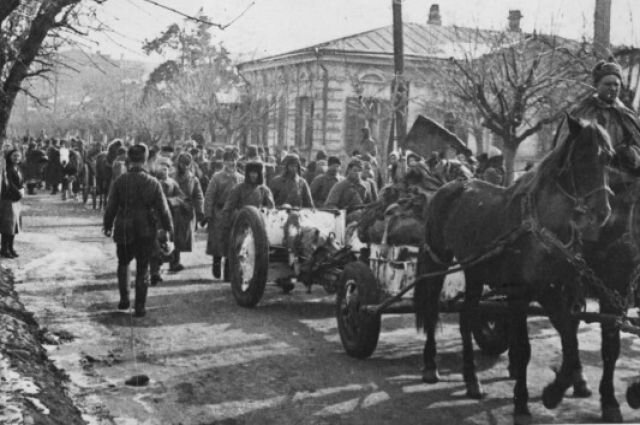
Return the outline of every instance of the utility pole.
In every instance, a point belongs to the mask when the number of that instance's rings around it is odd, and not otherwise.
[[[611,12],[611,0],[595,0],[594,27],[594,47],[596,55],[599,59],[607,59],[611,55],[610,48],[610,34]]]
[[[402,8],[402,0],[392,0],[393,22],[394,67],[394,78],[392,87],[393,105],[395,116],[395,140],[399,147],[404,146],[407,130],[407,103],[408,98],[407,93],[407,88],[404,79],[403,37]],[[389,145],[388,150],[391,151],[394,147]]]

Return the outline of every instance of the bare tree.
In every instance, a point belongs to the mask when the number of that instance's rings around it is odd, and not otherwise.
[[[551,36],[512,34],[502,35],[491,43],[489,52],[479,57],[466,56],[462,59],[450,59],[454,70],[442,76],[453,88],[453,94],[461,101],[473,105],[482,117],[482,124],[501,139],[508,184],[512,182],[515,154],[521,142],[540,131],[544,126],[554,122],[578,99],[584,96],[590,88],[587,83],[593,56],[588,50],[586,43],[579,43]]]
[[[53,67],[53,55],[58,48],[66,43],[70,34],[83,35],[81,17],[86,13],[92,13],[91,7],[82,8],[90,3],[99,4],[107,0],[35,0],[25,1],[19,0],[1,0],[0,5],[0,138],[5,136],[7,126],[17,94],[21,91],[30,94],[23,84],[26,79],[46,75]]]

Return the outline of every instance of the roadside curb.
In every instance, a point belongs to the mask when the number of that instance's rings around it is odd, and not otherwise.
[[[12,271],[0,264],[0,423],[4,425],[66,425],[85,424],[80,411],[76,408],[68,395],[65,387],[68,377],[49,360],[46,351],[41,343],[42,331],[32,313],[26,311],[14,289],[14,277]]]

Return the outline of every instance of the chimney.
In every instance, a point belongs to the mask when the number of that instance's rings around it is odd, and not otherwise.
[[[430,6],[428,22],[426,23],[433,25],[442,25],[441,17],[440,13],[439,6],[438,4],[433,4]]]
[[[509,24],[508,31],[513,32],[521,32],[520,21],[523,16],[520,11],[521,10],[509,10],[509,14],[508,18]]]

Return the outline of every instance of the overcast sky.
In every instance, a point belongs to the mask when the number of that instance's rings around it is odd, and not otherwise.
[[[227,23],[253,4],[240,19],[224,31],[213,29],[212,34],[237,56],[248,59],[286,51],[391,24],[392,19],[391,6],[392,0],[154,0],[189,14],[196,14],[201,7],[213,22]],[[443,25],[454,25],[488,29],[506,28],[509,9],[519,9],[524,16],[520,24],[525,32],[536,30],[572,38],[593,37],[594,0],[439,0]],[[92,50],[99,50],[116,58],[147,59],[141,49],[142,41],[156,36],[171,23],[184,21],[181,17],[142,0],[108,0],[98,11],[98,17],[115,31],[91,35]],[[640,0],[612,0],[611,37],[613,43],[640,46]],[[421,0],[403,0],[403,20],[414,22],[426,22],[430,5],[437,2]],[[162,59],[158,56],[150,58],[155,61]]]

